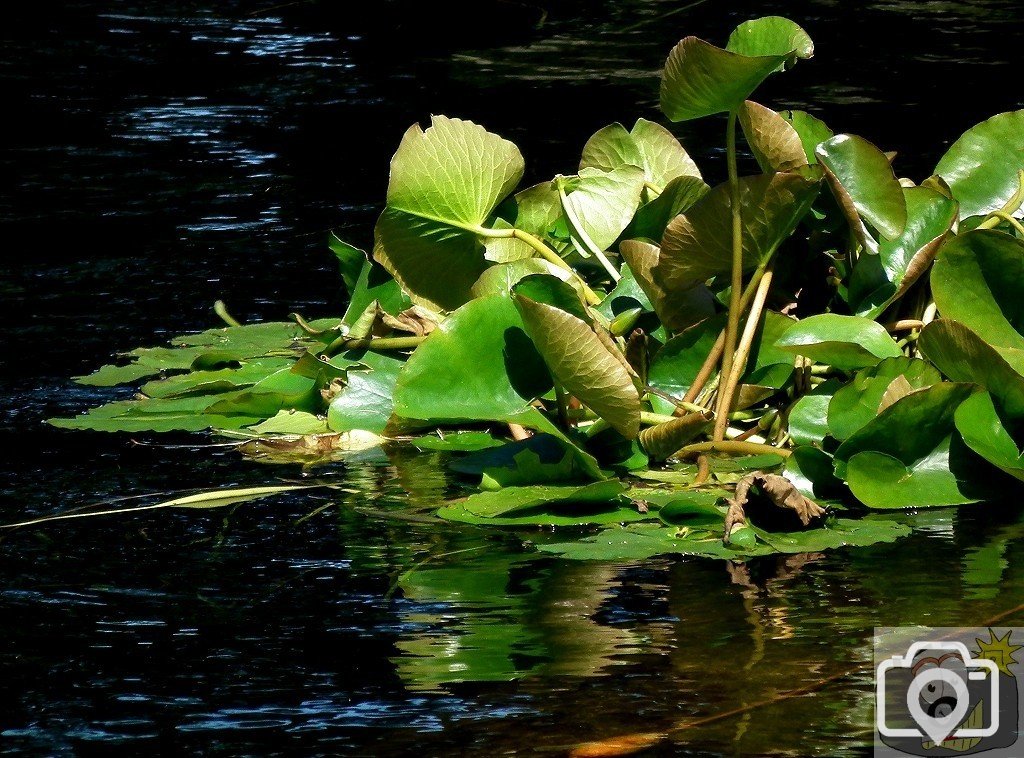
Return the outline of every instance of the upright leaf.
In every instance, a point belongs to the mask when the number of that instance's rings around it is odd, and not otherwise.
[[[886,358],[876,365],[860,370],[851,382],[836,391],[827,408],[828,431],[838,440],[847,439],[877,416],[887,391],[894,381],[903,380],[913,390],[924,388],[940,382],[942,378],[938,371],[925,361],[904,357]]]
[[[816,153],[818,146],[832,138],[835,134],[823,121],[804,111],[797,110],[781,111],[780,116],[786,120],[797,133],[802,143],[806,159],[809,164],[814,164],[818,162]]]
[[[406,133],[392,161],[386,208],[377,224],[374,256],[416,299],[437,309],[453,310],[471,297],[470,289],[484,269],[483,248],[479,238],[485,222],[502,199],[519,183],[525,166],[517,146],[471,122],[434,115],[427,131],[414,124]],[[439,270],[446,272],[444,277],[436,276]]]
[[[885,154],[868,141],[854,135],[840,134],[818,146],[817,155],[825,169],[831,186],[840,205],[852,223],[856,225],[858,215],[870,223],[887,239],[893,240],[902,233],[907,221],[907,210],[903,192]]]
[[[799,59],[807,59],[813,56],[814,46],[810,36],[796,23],[784,17],[778,16],[768,16],[746,21],[737,26],[730,36],[727,45],[727,50],[747,56],[762,56],[777,55],[786,56],[786,65],[792,65]]]
[[[965,132],[948,150],[938,163],[934,172],[945,180],[959,204],[961,218],[985,214],[1001,208],[1021,187],[1019,172],[1024,171],[1024,109],[999,114],[980,123]],[[1017,208],[1012,211],[1018,217],[1024,216],[1024,209]]]
[[[640,167],[644,172],[644,180],[661,192],[671,180],[681,176],[701,177],[699,169],[673,134],[656,123],[640,118],[629,132],[618,122],[600,130],[589,139],[583,150],[580,169],[591,168],[608,171],[624,166]]]
[[[802,355],[844,370],[856,369],[874,365],[883,359],[902,356],[902,351],[880,323],[864,318],[832,314],[818,314],[793,323],[776,344],[781,348],[793,354]]]
[[[710,291],[702,284],[697,284],[687,290],[676,292],[670,297],[656,280],[652,272],[658,263],[660,252],[657,246],[637,240],[625,240],[620,245],[619,250],[640,287],[647,296],[665,327],[671,331],[679,331],[690,327],[714,315],[714,300]]]
[[[640,418],[640,398],[632,379],[620,358],[612,354],[587,323],[556,307],[534,301],[517,293],[515,300],[527,331],[557,382],[606,421],[628,439],[635,438],[639,432]]]
[[[744,102],[739,111],[739,120],[750,148],[763,173],[787,171],[808,164],[800,136],[791,124],[774,111],[750,100]]]
[[[556,178],[556,183],[564,188],[562,200],[562,206],[574,245],[585,255],[608,250],[631,221],[639,206],[644,185],[643,169],[635,166],[622,166],[611,171],[589,168],[581,169],[578,177],[569,181]]]

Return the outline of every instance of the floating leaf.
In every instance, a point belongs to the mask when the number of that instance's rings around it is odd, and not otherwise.
[[[904,295],[907,291],[929,267],[950,233],[957,214],[956,203],[933,190],[923,187],[903,188],[907,211],[907,222],[902,233],[893,240],[882,240],[878,247],[878,255],[861,256],[854,267],[849,280],[849,302],[856,315],[876,319],[890,304]]]
[[[587,472],[582,471],[570,446],[557,437],[547,434],[537,434],[525,440],[509,442],[499,447],[490,447],[455,461],[451,468],[461,473],[481,477],[481,488],[486,489],[496,489],[504,487],[588,478]]]
[[[730,195],[728,183],[714,188],[686,213],[671,221],[665,233],[658,264],[653,270],[654,279],[669,292],[689,289],[731,269],[732,253],[731,242],[732,236]],[[748,271],[767,261],[782,242],[790,236],[818,193],[819,172],[808,167],[797,171],[740,178],[740,200],[743,211],[743,256],[744,270]]]
[[[741,107],[738,116],[749,146],[763,173],[767,174],[791,170],[808,164],[800,136],[791,124],[774,111],[748,99]]]
[[[961,218],[986,214],[999,209],[1020,189],[1020,171],[1024,170],[1024,110],[1000,113],[970,128],[952,145],[938,163],[934,172],[945,180],[959,204]],[[1022,217],[1024,209],[1012,209],[1015,216]]]
[[[328,433],[330,430],[325,419],[318,415],[300,411],[281,411],[276,415],[254,426],[248,428],[248,431],[258,435],[316,435]]]
[[[906,201],[886,155],[868,141],[854,135],[840,134],[818,146],[817,153],[820,162],[826,169],[828,179],[838,201],[853,225],[858,225],[857,216],[861,216],[870,223],[886,238],[892,240],[902,234],[907,220]]]
[[[652,307],[666,328],[672,331],[679,331],[690,327],[711,317],[715,313],[713,296],[704,284],[697,284],[683,291],[675,292],[670,297],[654,277],[653,270],[658,264],[660,253],[659,248],[651,244],[635,240],[622,241],[619,248],[620,253]]]
[[[916,390],[939,383],[942,378],[938,371],[925,361],[904,357],[884,359],[876,365],[859,370],[851,382],[836,391],[828,407],[828,429],[832,436],[839,440],[847,439],[877,416],[887,391],[895,380],[903,379],[909,389]]]
[[[802,143],[806,159],[809,164],[816,164],[818,160],[816,152],[819,145],[833,137],[834,133],[825,123],[813,116],[803,111],[797,110],[781,111],[780,116],[790,123],[798,135]]]
[[[827,420],[828,408],[834,394],[842,385],[837,379],[829,379],[813,389],[809,394],[803,396],[791,407],[788,417],[788,424],[790,435],[795,443],[803,446],[812,445],[821,446],[829,431]]]
[[[639,432],[640,398],[632,379],[622,364],[622,360],[611,353],[586,322],[560,309],[517,294],[515,299],[527,331],[557,381],[570,393],[591,409],[627,438],[635,438]]]
[[[671,180],[685,175],[699,180],[701,176],[699,169],[672,133],[656,123],[640,118],[628,133],[622,124],[616,123],[603,128],[593,135],[584,146],[580,169],[592,168],[604,171],[611,171],[623,166],[635,166],[644,171],[644,181],[661,192]]]
[[[405,365],[403,361],[389,355],[367,352],[357,357],[372,370],[366,371],[349,371],[346,385],[330,403],[327,416],[330,427],[333,431],[344,432],[357,429],[382,434],[393,411],[392,399],[400,370]]]
[[[812,498],[823,498],[841,496],[844,489],[843,484],[834,474],[834,465],[832,456],[820,449],[809,445],[799,445],[786,460],[783,474],[800,491]]]
[[[819,314],[793,323],[776,344],[783,349],[844,370],[856,369],[874,365],[885,358],[902,356],[902,351],[881,324],[865,318],[832,314]]]
[[[942,371],[944,375],[957,382],[972,382],[989,391],[997,400],[1002,411],[1015,420],[1024,417],[1024,354],[1011,350],[997,351],[964,325],[948,319],[941,319],[926,326],[919,339],[919,347],[924,355]]]
[[[1024,241],[994,230],[976,230],[959,235],[944,245],[935,263],[931,276],[932,291],[938,309],[943,316],[960,322],[985,338],[986,342],[998,349],[1024,350],[1024,299],[1020,295],[1020,286],[1024,279]]]
[[[621,497],[628,487],[616,480],[607,480],[580,486],[537,485],[505,488],[495,491],[474,494],[462,501],[466,511],[482,518],[505,517],[519,515],[537,508],[552,509],[561,506],[596,504],[623,503]]]
[[[412,439],[409,443],[422,450],[429,450],[449,452],[472,452],[492,447],[500,447],[506,443],[486,432],[470,431],[457,431],[419,437]]]
[[[386,208],[376,225],[374,257],[419,301],[437,310],[453,310],[471,298],[471,289],[485,267],[480,235],[485,233],[484,224],[501,200],[514,188],[523,175],[524,161],[516,146],[469,121],[433,116],[427,131],[414,124],[406,133],[392,161]]]
[[[147,382],[139,391],[148,397],[159,398],[185,397],[192,395],[210,395],[235,390],[253,385],[279,370],[289,368],[295,361],[289,358],[255,358],[239,361],[238,368],[227,368],[208,371],[193,371],[183,374],[176,374],[163,379]]]

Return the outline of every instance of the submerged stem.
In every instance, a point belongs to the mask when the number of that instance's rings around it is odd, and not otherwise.
[[[729,112],[727,127],[727,161],[732,223],[732,262],[730,303],[723,347],[722,364],[722,376],[729,377],[732,371],[741,311],[743,255],[742,242],[742,222],[736,150],[736,128],[737,114],[735,110]],[[720,393],[719,418],[728,416],[728,402],[722,402],[728,393]],[[717,443],[724,439],[724,429],[716,423],[714,438]]]

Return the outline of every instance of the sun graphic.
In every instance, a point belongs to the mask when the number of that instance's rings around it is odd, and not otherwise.
[[[1013,658],[1013,653],[1023,648],[1024,645],[1015,645],[1010,642],[1011,631],[1007,631],[1004,637],[997,637],[993,631],[989,628],[990,639],[986,641],[980,638],[976,638],[978,649],[977,657],[993,661],[998,667],[1001,672],[1010,676],[1015,676],[1010,670],[1011,666],[1020,663]]]

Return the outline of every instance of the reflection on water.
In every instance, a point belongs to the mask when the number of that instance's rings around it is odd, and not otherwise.
[[[245,320],[338,313],[343,301],[324,241],[327,228],[366,245],[386,186],[388,160],[407,125],[437,112],[478,120],[521,145],[531,181],[573,171],[586,136],[610,121],[656,116],[657,72],[669,47],[686,33],[722,40],[739,19],[778,11],[778,2],[694,3],[665,0],[550,0],[543,27],[517,3],[501,3],[501,23],[403,0],[384,0],[355,15],[346,3],[190,3],[124,2],[112,7],[76,0],[56,11],[28,5],[5,21],[0,78],[12,116],[0,122],[0,216],[8,253],[0,280],[1,509],[3,523],[128,494],[324,478],[346,491],[315,490],[216,511],[167,511],[64,523],[0,536],[0,654],[3,748],[47,754],[109,751],[409,754],[563,749],[582,740],[649,731],[669,734],[663,753],[855,756],[869,739],[871,679],[863,667],[818,692],[686,731],[679,723],[747,705],[869,662],[871,628],[882,625],[975,623],[1019,602],[1024,584],[1020,510],[987,506],[905,516],[917,533],[894,545],[729,564],[665,559],[636,564],[574,563],[537,556],[523,546],[559,538],[548,530],[510,532],[435,525],[430,508],[463,491],[439,455],[392,448],[306,470],[297,464],[259,465],[228,450],[134,445],[124,438],[59,432],[39,424],[45,417],[71,414],[127,391],[80,387],[66,382],[122,350],[211,324],[210,303],[221,297]],[[833,125],[895,148],[902,175],[925,176],[950,140],[984,116],[1022,106],[1015,78],[1022,33],[1018,4],[1009,0],[963,2],[795,0],[784,11],[805,24],[818,44],[817,58],[768,83],[762,98],[781,107],[807,107]],[[674,126],[712,182],[723,176],[720,121]]]

